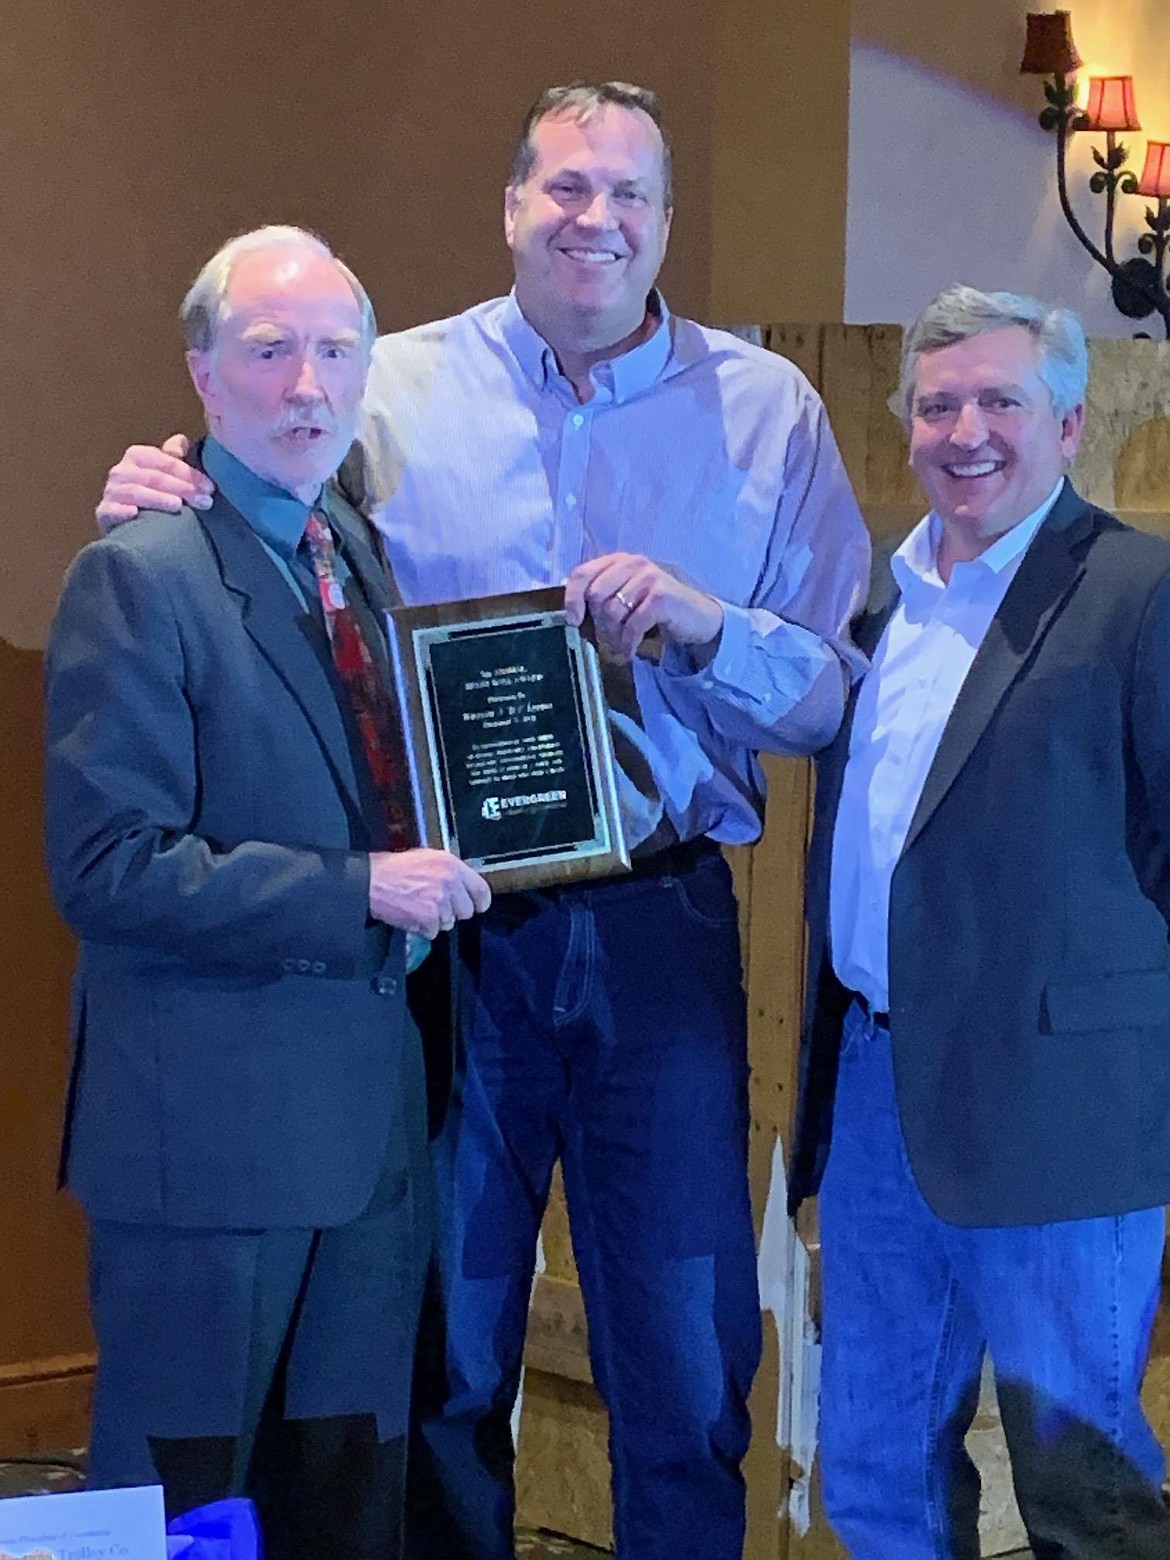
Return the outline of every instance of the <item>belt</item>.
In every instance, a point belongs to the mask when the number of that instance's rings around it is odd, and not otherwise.
[[[879,1011],[874,1009],[868,999],[863,995],[857,992],[851,992],[852,1000],[863,1012],[873,1027],[880,1030],[889,1031],[889,1011]]]
[[[631,873],[636,878],[659,877],[677,875],[691,870],[710,857],[719,854],[720,848],[717,843],[704,836],[693,839],[675,843],[642,855],[633,855],[631,859]],[[626,875],[621,873],[619,880]]]
[[[678,842],[632,857],[630,871],[619,871],[609,876],[553,884],[539,889],[510,891],[500,895],[493,901],[493,912],[504,915],[504,906],[509,903],[518,906],[533,896],[554,900],[584,891],[605,893],[611,890],[619,891],[633,881],[658,879],[683,875],[720,853],[719,845],[705,836],[683,842]]]

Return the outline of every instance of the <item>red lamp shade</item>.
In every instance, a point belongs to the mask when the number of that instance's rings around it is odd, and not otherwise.
[[[1048,75],[1070,75],[1083,63],[1078,53],[1072,35],[1069,11],[1057,11],[1049,13],[1028,13],[1026,19],[1027,29],[1024,55],[1020,68],[1021,73]]]
[[[1170,142],[1161,142],[1149,141],[1147,145],[1146,159],[1142,174],[1137,187],[1137,194],[1144,196],[1170,200]]]
[[[1088,102],[1081,128],[1093,131],[1130,131],[1142,129],[1136,111],[1132,76],[1090,77]]]

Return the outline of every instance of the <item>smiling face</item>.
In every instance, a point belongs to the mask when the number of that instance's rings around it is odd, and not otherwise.
[[[256,474],[307,502],[314,501],[323,482],[335,473],[353,440],[368,367],[368,345],[363,341],[361,310],[352,288],[332,260],[302,248],[282,245],[246,252],[233,266],[212,348],[188,352],[189,371],[206,409],[209,429],[230,452]]]
[[[976,556],[999,536],[1029,516],[1048,498],[1079,445],[1083,420],[1083,407],[1059,417],[1040,373],[1037,345],[1025,327],[1011,326],[987,331],[945,348],[923,353],[917,363],[912,404],[910,463],[957,556]]]
[[[506,190],[505,233],[513,256],[518,301],[526,317],[558,353],[587,353],[621,346],[646,320],[646,301],[664,257],[670,222],[664,202],[663,145],[658,129],[644,112],[609,104],[583,118],[555,113],[538,122],[530,136],[536,159],[524,183]]]

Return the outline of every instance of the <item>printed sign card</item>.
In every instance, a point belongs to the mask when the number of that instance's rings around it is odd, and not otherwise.
[[[163,1493],[159,1486],[40,1495],[0,1500],[0,1560],[167,1560]]]

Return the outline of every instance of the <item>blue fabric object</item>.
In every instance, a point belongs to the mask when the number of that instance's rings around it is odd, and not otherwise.
[[[478,921],[478,972],[466,1005],[467,1042],[445,1128],[438,1144],[439,1251],[446,1319],[446,1390],[442,1403],[422,1403],[421,1444],[411,1451],[439,1489],[419,1501],[419,1553],[462,1560],[510,1560],[514,1554],[509,1417],[517,1390],[537,1234],[555,1159],[560,1152],[587,1314],[593,1376],[610,1412],[617,1553],[632,1560],[729,1557],[742,1551],[744,1515],[740,1462],[749,1440],[746,1400],[761,1345],[753,1237],[747,1186],[747,1063],[735,904],[725,861],[715,852],[679,876],[621,880],[549,894],[505,895]]]
[[[1170,1514],[1160,1498],[1166,1460],[1142,1412],[1140,1386],[1160,1284],[1165,1215],[1160,1207],[1118,1216],[1007,1227],[963,1227],[945,1223],[929,1209],[911,1175],[895,1095],[889,1035],[854,1005],[846,1016],[832,1149],[821,1191],[823,1334],[820,1439],[825,1511],[855,1560],[978,1560],[979,1479],[962,1441],[977,1409],[983,1357],[990,1353],[1019,1505],[1037,1555],[1163,1557],[1170,1553]]]
[[[181,1556],[186,1560],[263,1560],[263,1544],[256,1509],[252,1501],[242,1498],[230,1498],[199,1507],[171,1520],[167,1525],[167,1548],[168,1560]]]

